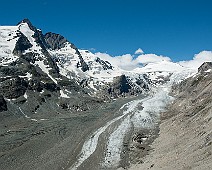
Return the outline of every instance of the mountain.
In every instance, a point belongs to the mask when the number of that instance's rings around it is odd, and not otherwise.
[[[106,156],[104,166],[110,166],[112,157],[118,153],[122,144],[125,149],[121,154],[123,167],[128,167],[128,160],[125,156],[131,155],[130,142],[141,141],[136,146],[141,149],[145,147],[140,145],[143,140],[152,142],[154,137],[147,137],[157,133],[159,113],[171,99],[168,92],[171,88],[176,100],[171,108],[174,112],[167,112],[166,120],[168,120],[184,112],[186,118],[191,119],[204,108],[208,108],[210,97],[208,93],[211,89],[209,85],[211,76],[211,63],[204,63],[198,70],[185,67],[177,63],[166,61],[154,62],[130,71],[123,69],[109,61],[103,59],[98,53],[94,54],[88,50],[79,49],[62,35],[50,32],[43,34],[41,30],[36,28],[28,19],[24,19],[15,26],[0,26],[0,150],[0,169],[10,170],[15,169],[67,169],[74,165],[82,169],[83,161],[94,160],[90,166],[98,168],[101,156]],[[143,130],[142,135],[137,133],[136,129]],[[133,139],[128,135],[124,136],[126,132],[133,135]],[[79,163],[75,163],[76,159],[79,155]],[[80,155],[81,148],[86,150]],[[97,157],[91,154],[95,152],[98,153]],[[109,150],[103,151],[107,146]],[[98,167],[94,166],[96,160]],[[117,146],[114,150],[111,146]],[[95,147],[100,150],[95,151]],[[84,160],[80,161],[82,156]]]
[[[99,101],[116,97],[130,95],[135,95],[146,92],[149,88],[148,79],[144,74],[137,74],[136,77],[125,76],[124,72],[115,66],[113,66],[107,61],[103,60],[86,50],[80,50],[73,44],[66,39],[61,35],[49,32],[44,35],[41,30],[37,29],[28,19],[25,19],[16,26],[1,26],[0,29],[0,48],[0,79],[1,77],[0,93],[7,104],[8,112],[15,112],[10,110],[10,104],[13,100],[15,105],[18,104],[16,108],[14,107],[17,113],[22,114],[18,106],[20,103],[24,110],[30,110],[29,114],[33,114],[42,111],[42,112],[49,112],[49,109],[58,110],[64,109],[72,111],[76,111],[75,102],[73,105],[73,99],[77,96],[82,98],[80,109],[77,106],[77,110],[85,110],[89,107],[84,105],[86,98],[94,102],[89,108],[96,105],[95,101]],[[54,106],[49,106],[46,102],[53,99]],[[115,84],[120,84],[116,86],[117,91],[112,89]],[[33,102],[37,104],[25,104]]]

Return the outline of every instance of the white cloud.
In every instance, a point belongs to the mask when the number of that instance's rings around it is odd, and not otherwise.
[[[117,56],[113,57],[106,53],[95,53],[96,56],[101,58],[102,59],[110,62],[113,66],[117,66],[125,70],[132,70],[136,68],[137,67],[141,67],[141,64],[145,65],[149,63],[153,63],[163,61],[171,61],[171,59],[169,57],[159,56],[155,54],[144,54],[140,55],[136,58],[134,58],[134,56],[130,54],[120,55],[122,56]]]
[[[133,59],[133,56],[131,54],[127,54],[119,56],[117,56],[113,57],[106,53],[102,53],[98,52],[99,53],[95,53],[96,56],[111,63],[113,66],[117,66],[121,68],[122,69],[127,70],[131,70],[137,67],[138,67],[138,63],[137,60]]]
[[[153,63],[163,61],[170,61],[172,60],[168,57],[162,56],[161,55],[159,56],[155,54],[141,54],[143,55],[139,55],[136,59],[138,63],[141,63],[145,65],[149,63]]]
[[[143,54],[145,52],[140,48],[138,48],[135,52],[135,54]]]
[[[124,70],[132,70],[138,67],[141,67],[142,63],[144,65],[151,63],[155,63],[163,61],[166,61],[171,62],[171,59],[168,57],[160,55],[152,54],[143,54],[139,55],[136,59],[134,55],[129,54],[125,54],[120,56],[117,56],[113,57],[106,53],[102,53],[98,52],[99,53],[95,53],[96,56],[111,63],[113,66],[117,66]],[[187,61],[183,61],[177,62],[181,65],[185,67],[196,69],[203,63],[207,61],[212,62],[212,51],[203,51],[198,54],[196,54],[192,60]]]
[[[194,56],[193,60],[185,61],[180,61],[179,64],[181,64],[183,66],[195,69],[199,68],[204,62],[212,62],[212,51],[203,51],[198,54],[194,55]]]

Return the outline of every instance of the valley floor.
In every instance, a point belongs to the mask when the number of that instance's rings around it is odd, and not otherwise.
[[[105,103],[96,110],[76,113],[58,114],[58,116],[47,119],[41,119],[37,121],[24,117],[19,117],[13,116],[4,118],[0,124],[0,169],[9,170],[29,170],[27,169],[35,170],[54,170],[67,169],[73,164],[83,145],[83,144],[90,134],[112,120],[120,115],[119,109],[125,104],[137,98],[123,98],[109,103]]]

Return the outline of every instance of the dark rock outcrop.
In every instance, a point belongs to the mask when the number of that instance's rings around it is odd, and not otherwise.
[[[115,78],[113,82],[114,89],[118,89],[120,92],[120,94],[124,93],[128,93],[131,88],[131,86],[130,86],[128,81],[127,80],[126,76],[125,75],[121,75],[121,76]]]
[[[3,96],[1,94],[0,97],[0,112],[5,111],[7,111],[7,104]]]
[[[16,43],[15,47],[13,51],[13,54],[16,55],[20,56],[24,51],[32,47],[32,45],[29,41],[25,35],[20,32],[19,31],[19,36],[20,36],[17,42]]]
[[[121,95],[125,93],[129,93],[129,92],[131,88],[131,86],[129,84],[125,75],[120,75],[122,76],[115,77],[112,84],[108,90],[108,92],[109,94],[114,96],[119,95]]]
[[[80,60],[81,61],[77,63],[77,68],[80,68],[81,66],[81,70],[84,72],[88,71],[89,70],[89,66],[87,64],[83,59],[81,56],[79,56]]]
[[[33,32],[34,30],[34,35],[32,36],[36,39],[35,40],[41,47],[43,49],[47,48],[47,46],[43,33],[42,35],[42,31],[38,29],[33,25],[29,19],[23,19],[22,21],[18,23],[18,25],[22,23],[27,23],[29,27]]]
[[[79,51],[74,44],[71,43],[65,38],[59,34],[54,33],[50,32],[46,33],[44,37],[47,45],[47,48],[49,48],[53,50],[60,49],[60,48],[64,48],[67,42],[68,43],[69,43],[73,49],[75,49],[80,61],[78,62],[77,66],[79,69],[80,67],[83,72],[84,72],[88,70],[89,70],[89,68],[87,64],[83,59]]]
[[[46,41],[45,36],[43,35],[41,30],[39,30],[34,26],[32,24],[29,20],[30,19],[25,19],[20,22],[19,23],[19,24],[23,23],[27,23],[29,27],[34,33],[33,38],[34,38],[36,43],[41,47],[41,51],[45,58],[41,58],[38,60],[42,59],[47,66],[48,64],[51,68],[50,73],[53,77],[59,77],[59,69],[56,63],[52,57],[47,50],[47,49],[49,46],[49,45]],[[32,45],[30,44],[29,46],[29,40],[21,33],[22,34],[17,43],[16,44],[17,47],[15,48],[13,53],[16,55],[18,55],[30,62],[34,63],[39,58],[39,54],[35,52],[31,52],[24,54],[23,55],[23,51],[31,47]]]
[[[50,48],[53,50],[59,49],[65,47],[65,43],[68,42],[67,39],[66,39],[62,36],[59,34],[54,33],[50,32],[49,32],[44,35],[46,43],[47,43],[49,49]]]
[[[104,70],[113,69],[113,66],[107,61],[101,60],[98,56],[96,59],[96,62],[100,63],[102,66]]]

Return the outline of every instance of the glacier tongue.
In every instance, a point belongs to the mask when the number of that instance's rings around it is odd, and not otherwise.
[[[143,99],[132,101],[124,105],[120,109],[123,115],[117,117],[110,121],[104,126],[95,131],[85,142],[82,148],[81,152],[77,161],[70,169],[71,170],[77,169],[79,167],[96,151],[99,139],[103,133],[109,129],[113,129],[107,140],[107,147],[106,147],[104,160],[102,166],[106,168],[111,168],[118,167],[119,163],[121,159],[121,154],[123,147],[123,141],[125,136],[129,130],[133,127],[137,130],[141,128],[150,128],[155,125],[155,124],[159,119],[159,113],[165,108],[166,104],[173,99],[168,95],[169,91],[167,87],[161,86],[150,96]],[[142,105],[143,109],[140,109]],[[112,128],[113,125],[116,128]]]

